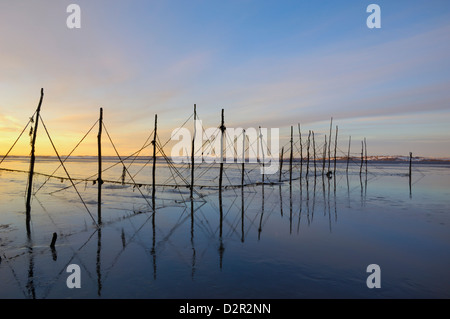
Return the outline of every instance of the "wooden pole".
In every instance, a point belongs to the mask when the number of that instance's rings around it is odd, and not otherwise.
[[[224,248],[222,239],[223,225],[223,213],[222,192],[223,170],[223,162],[224,158],[223,154],[224,148],[224,143],[225,131],[226,129],[224,123],[224,109],[222,109],[221,118],[221,124],[220,128],[221,132],[220,157],[220,164],[219,187],[219,199],[220,221],[220,231],[219,235],[220,239],[219,253],[220,257],[220,269],[222,269],[223,256]]]
[[[31,151],[30,166],[28,184],[27,194],[26,209],[26,221],[27,233],[30,234],[31,209],[31,197],[33,182],[34,169],[35,161],[35,147],[36,137],[40,116],[40,111],[44,94],[43,88],[41,88],[41,94],[39,102],[36,113],[36,118],[32,141],[31,146]]]
[[[220,217],[219,236],[220,243],[219,248],[220,268],[221,269],[222,269],[223,263],[223,256],[225,248],[223,244],[223,237],[222,239],[223,231],[223,209],[222,194],[221,189],[220,187],[219,194],[219,207]]]
[[[290,197],[290,213],[289,217],[290,231],[290,235],[292,232],[292,210],[293,206],[292,203],[293,205],[292,196],[292,186],[291,184],[289,189]]]
[[[192,259],[192,265],[191,274],[193,280],[193,278],[195,273],[195,269],[196,253],[194,242],[194,203],[193,198],[190,199],[191,209],[191,227],[190,231],[191,237]]]
[[[264,190],[265,173],[265,159],[263,143],[263,136],[262,132],[261,127],[259,127],[260,135],[259,134],[260,140],[261,150],[262,160],[262,164],[263,168],[262,173],[262,182],[263,188]]]
[[[245,167],[245,150],[246,152],[245,145],[245,141],[246,137],[245,133],[246,133],[245,129],[243,129],[243,138],[242,155],[242,166],[241,183],[241,187],[244,187],[244,183]]]
[[[124,166],[123,166],[121,179],[122,185],[125,185],[126,167]]]
[[[364,156],[363,158],[364,150],[364,144],[362,140],[361,143],[362,143],[361,158],[360,173],[360,175],[361,177],[363,164],[363,160]]]
[[[412,197],[412,152],[410,152],[409,169],[409,193],[411,199]]]
[[[331,116],[330,127],[329,141],[328,146],[328,172],[330,171],[330,167],[331,153],[331,146],[332,130],[332,125],[333,119]]]
[[[260,240],[260,236],[262,231],[262,224],[264,212],[265,195],[264,194],[264,184],[262,184],[262,203],[261,214],[260,221],[258,229],[258,241]],[[291,184],[290,187],[292,187]]]
[[[367,148],[366,138],[364,138],[365,154],[365,173],[367,174],[368,170],[368,166],[367,168],[368,163]]]
[[[349,141],[348,152],[347,161],[346,174],[348,174],[349,163],[350,157],[351,140],[351,136],[349,136]]]
[[[323,175],[327,174],[325,172],[326,161],[327,145],[327,137],[325,133],[324,140],[324,145],[323,158],[323,162],[322,173]]]
[[[264,163],[264,155],[262,139],[263,137],[261,130],[261,127],[259,127],[260,133],[261,148],[262,152],[263,160],[263,170],[262,195],[262,206],[260,222],[258,232],[258,240],[260,240],[260,236],[262,229],[262,217],[264,213],[264,204],[265,200],[264,191],[264,168],[265,170]],[[292,142],[292,125],[291,127],[291,144]],[[291,153],[292,155],[292,150]]]
[[[314,174],[315,178],[317,176],[316,159],[316,155],[315,140],[315,136],[314,131],[312,131],[313,145],[313,150],[314,170]]]
[[[156,183],[156,149],[157,129],[157,114],[155,114],[154,134],[153,141],[152,140],[153,148],[153,158],[152,177],[152,197],[153,211],[155,211],[155,203]]]
[[[338,126],[336,126],[335,142],[334,149],[334,168],[333,175],[335,175],[336,169],[337,154],[337,150],[338,134]]]
[[[241,188],[241,242],[243,243],[245,239],[244,222],[245,213],[244,196],[244,188]]]
[[[219,185],[219,193],[223,192],[222,191],[223,173],[223,162],[224,158],[223,153],[224,149],[224,143],[225,131],[226,129],[224,123],[224,109],[222,109],[221,120],[221,124],[220,128],[221,132],[221,136],[220,155],[220,166]]]
[[[310,144],[311,130],[310,130],[308,135],[307,148],[307,163],[306,178],[308,178],[309,172],[310,156]]]
[[[54,232],[52,238],[52,240],[50,246],[51,249],[55,249],[55,246],[57,238],[57,234],[58,233]]]
[[[191,200],[193,198],[194,182],[194,163],[195,145],[196,127],[196,116],[197,118],[196,111],[196,104],[194,104],[194,133],[192,141],[191,158],[191,181],[190,192],[190,196]]]
[[[298,123],[299,140],[300,144],[300,180],[302,176],[303,157],[303,148],[302,143],[301,130],[300,123]]]
[[[283,209],[282,194],[282,187],[280,183],[279,186],[279,194],[280,208],[281,218],[283,215]]]
[[[283,158],[284,152],[284,148],[283,146],[281,151],[280,158],[280,167],[279,178],[279,182],[281,182],[282,178],[282,172]]]
[[[412,159],[413,155],[412,157],[412,152],[410,152],[409,167],[409,177],[413,176],[412,175]]]
[[[291,126],[291,131],[290,148],[290,165],[289,169],[290,181],[290,186],[292,183],[292,174],[293,156],[293,126]]]
[[[97,180],[98,188],[98,199],[97,203],[98,209],[98,218],[97,222],[100,226],[102,222],[101,219],[101,208],[102,186],[103,183],[102,178],[102,150],[101,139],[102,135],[103,117],[103,110],[104,109],[100,108],[99,127],[98,136],[97,134],[98,146],[98,176]]]
[[[52,240],[50,245],[52,256],[52,258],[55,262],[57,259],[57,253],[55,247],[56,242],[57,238],[57,234],[55,231],[53,234]]]

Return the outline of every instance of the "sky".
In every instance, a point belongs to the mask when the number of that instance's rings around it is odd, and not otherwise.
[[[339,154],[346,154],[349,135],[352,139],[352,154],[360,152],[361,139],[367,138],[368,155],[408,155],[450,158],[450,0],[425,1],[337,0],[330,1],[204,0],[168,0],[162,1],[142,0],[68,0],[0,1],[0,154],[5,154],[25,126],[37,107],[42,87],[45,93],[41,115],[60,154],[68,154],[97,120],[100,106],[104,109],[104,123],[120,154],[128,155],[140,148],[153,130],[154,116],[158,114],[158,133],[162,142],[170,139],[171,132],[182,125],[192,114],[194,103],[205,127],[220,126],[221,109],[225,110],[226,127],[280,128],[280,146],[289,141],[290,127],[300,123],[304,136],[311,129],[321,141],[328,134],[331,116],[339,129],[338,142]],[[367,5],[377,3],[381,9],[381,29],[367,28]],[[76,151],[75,155],[95,155],[97,151],[96,127]],[[81,8],[81,28],[68,29],[66,22],[70,14],[65,11],[72,2]],[[43,128],[38,128],[37,155],[55,155]],[[30,139],[27,131],[13,150],[12,155],[29,155]],[[116,155],[108,140],[104,137],[104,155]],[[149,147],[140,155],[152,155]]]

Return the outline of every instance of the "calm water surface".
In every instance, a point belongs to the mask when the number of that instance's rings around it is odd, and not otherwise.
[[[31,233],[27,235],[25,221],[25,197],[27,174],[0,170],[0,298],[450,298],[450,164],[415,164],[410,188],[407,164],[391,163],[369,163],[368,174],[359,175],[359,167],[350,167],[349,175],[345,174],[345,164],[338,164],[337,176],[330,180],[319,175],[316,179],[312,168],[308,178],[298,179],[299,165],[294,165],[294,181],[280,184],[253,185],[243,188],[225,188],[221,200],[217,189],[209,187],[218,185],[218,168],[204,164],[196,170],[197,193],[193,202],[189,201],[189,189],[184,187],[157,187],[155,214],[151,208],[151,188],[145,185],[151,182],[151,165],[146,165],[147,160],[138,160],[130,165],[130,173],[141,187],[121,183],[122,165],[116,165],[104,173],[103,179],[117,182],[103,184],[102,210],[103,226],[97,229],[97,186],[92,183],[97,169],[95,159],[76,159],[66,163],[72,178],[91,179],[75,184],[88,209],[86,209],[69,181],[36,175],[34,185]],[[165,163],[157,162],[157,184],[183,185],[182,178],[172,173]],[[69,289],[66,285],[68,264],[78,264],[81,270],[81,289]],[[366,267],[377,263],[381,269],[381,289],[368,289]],[[226,164],[224,185],[240,184],[240,166]],[[38,173],[52,173],[60,164],[53,158],[41,159],[35,168]],[[28,170],[28,159],[14,158],[2,163],[1,168]],[[257,168],[250,169],[245,182],[258,182],[262,178]],[[184,179],[190,180],[188,166],[178,167]],[[58,234],[55,252],[49,248],[53,232]],[[105,168],[117,162],[111,159],[104,163]],[[65,177],[64,171],[60,168],[55,175]],[[283,172],[283,179],[288,179],[288,172]],[[278,175],[269,177],[273,181],[278,180]],[[127,174],[124,181],[132,182]]]

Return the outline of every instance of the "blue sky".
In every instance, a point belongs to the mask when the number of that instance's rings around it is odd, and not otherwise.
[[[153,114],[158,113],[162,139],[169,138],[170,132],[186,120],[196,102],[200,117],[206,126],[218,126],[220,119],[220,110],[224,107],[227,125],[231,127],[279,127],[284,143],[289,133],[289,127],[300,122],[305,132],[313,129],[318,135],[327,134],[330,116],[339,127],[340,136],[339,143],[345,149],[350,134],[357,150],[363,137],[367,138],[369,155],[407,155],[410,151],[419,156],[450,157],[450,61],[450,1],[444,1],[214,1],[135,1],[44,1],[1,1],[0,9],[0,153],[4,153],[33,113],[42,87],[46,92],[42,115],[63,153],[69,151],[96,120],[100,105],[105,109],[105,120],[122,153],[132,152],[142,144],[153,128]],[[81,7],[81,29],[67,29],[66,24],[66,8],[72,2]],[[368,29],[366,8],[371,2],[381,6],[382,29]],[[96,143],[93,135],[82,152],[91,153]],[[41,152],[52,154],[48,144],[42,142]],[[17,151],[26,154],[28,140]]]

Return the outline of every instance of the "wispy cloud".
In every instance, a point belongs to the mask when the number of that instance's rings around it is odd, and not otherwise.
[[[10,132],[17,132],[17,130],[22,128],[20,121],[14,117],[13,117],[9,115],[4,115],[0,114],[0,130],[3,132],[7,131]]]
[[[150,3],[141,0],[130,4],[121,1],[105,2],[81,1],[83,27],[73,32],[65,27],[66,7],[71,1],[45,1],[0,2],[0,114],[13,116],[17,121],[0,116],[2,132],[20,128],[36,108],[40,87],[45,89],[43,116],[59,136],[75,141],[81,128],[88,128],[98,118],[98,108],[105,107],[105,122],[112,126],[124,150],[139,145],[153,127],[153,115],[160,115],[161,133],[167,135],[192,113],[192,104],[197,103],[199,113],[207,126],[218,126],[221,108],[225,108],[227,125],[246,127],[277,127],[286,128],[299,122],[306,126],[317,126],[317,131],[325,131],[330,116],[347,124],[349,130],[359,125],[362,118],[368,126],[375,122],[380,128],[392,118],[413,115],[408,121],[427,115],[438,117],[447,111],[450,100],[450,63],[448,59],[450,26],[440,15],[437,23],[432,18],[439,14],[427,11],[429,24],[412,21],[407,26],[395,29],[392,24],[383,28],[378,34],[365,30],[352,31],[354,24],[346,24],[347,8],[335,5],[327,9],[326,14],[336,12],[330,18],[319,14],[324,6],[290,3],[289,10],[302,10],[302,20],[297,23],[297,14],[267,2],[251,11],[235,12],[240,8],[250,9],[259,2],[206,5],[208,9],[217,9],[213,15],[199,12],[200,2],[192,8],[184,3],[174,10],[173,3]],[[401,11],[390,18],[409,20],[410,12]],[[351,20],[358,20],[353,15],[355,7],[350,5]],[[412,6],[409,10],[416,13],[424,8]],[[386,125],[389,131],[399,133],[392,126]],[[334,25],[342,33],[335,37]],[[383,135],[372,130],[372,138]]]

